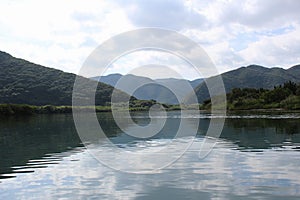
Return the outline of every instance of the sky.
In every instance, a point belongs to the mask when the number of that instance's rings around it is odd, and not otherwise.
[[[4,51],[14,56],[28,60],[35,63],[73,73],[78,73],[84,62],[94,49],[108,39],[124,32],[147,27],[156,27],[176,31],[193,40],[203,48],[211,59],[220,73],[252,64],[257,64],[269,67],[280,67],[287,68],[300,63],[300,0],[294,0],[163,0],[113,0],[109,1],[99,0],[53,0],[49,1],[29,0],[0,0],[0,51]],[[146,51],[132,53],[118,59],[108,69],[106,73],[126,73],[136,67],[149,64],[169,65],[185,78],[192,79],[199,78],[199,75],[189,71],[189,66],[177,57],[164,52]]]

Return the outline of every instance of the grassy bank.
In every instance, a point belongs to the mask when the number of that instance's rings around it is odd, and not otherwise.
[[[0,115],[3,116],[25,115],[42,114],[51,114],[68,113],[72,113],[72,106],[59,106],[47,105],[41,106],[21,104],[0,104]],[[157,104],[157,102],[153,100],[135,100],[130,102],[129,106],[129,110],[132,111],[147,111],[151,108],[150,107],[156,104]],[[92,111],[94,108],[96,112],[111,112],[111,106],[107,105],[108,106],[79,106],[75,108],[84,111]],[[181,108],[180,107],[176,105],[172,105],[160,104],[162,106],[168,111],[173,110],[178,110]],[[128,110],[128,109],[125,104],[118,104],[118,108],[116,109],[123,110]]]
[[[72,113],[72,106],[51,106],[53,105],[38,106],[14,104],[0,104],[0,116],[15,116],[24,115],[47,114],[71,113]],[[294,111],[298,112],[300,109],[295,109],[291,106],[292,109],[285,108],[281,108],[277,106],[274,107],[268,106],[262,108],[258,108],[249,106],[250,107],[238,109],[226,109],[230,112],[248,111],[256,113],[259,112],[290,112]],[[95,108],[96,112],[111,112],[111,106],[96,106]],[[131,107],[129,110],[133,112],[140,111],[148,111],[150,107],[140,106],[142,107]],[[180,110],[180,107],[177,105],[166,106],[164,110],[169,111]],[[75,108],[84,111],[92,111],[94,107],[88,106],[84,106],[80,107]],[[210,108],[208,107],[200,106],[200,110],[205,110],[209,112]],[[124,107],[119,110],[125,110]]]

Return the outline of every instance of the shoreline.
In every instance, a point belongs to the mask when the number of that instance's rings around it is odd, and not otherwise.
[[[74,108],[73,106],[67,106],[59,105],[61,106],[50,105],[38,106],[34,105],[22,104],[0,104],[0,116],[10,116],[25,115],[46,114],[63,114],[72,113],[72,112]],[[105,112],[111,112],[111,107],[109,106],[79,106],[74,109],[78,109],[84,112],[94,111],[95,109],[96,113]],[[132,107],[129,109],[130,111],[134,112],[143,111],[149,111],[149,110],[151,106],[147,106],[145,107]],[[173,106],[169,107],[165,107],[166,111],[169,111],[180,110],[177,106],[171,107]],[[128,110],[124,108],[125,109],[120,108],[120,111],[124,110]]]
[[[73,107],[71,106],[59,106],[49,105],[39,106],[23,104],[0,104],[0,116],[15,116],[24,115],[47,114],[63,114],[72,113]],[[246,112],[253,113],[253,112],[260,113],[299,113],[300,109],[296,110],[290,110],[282,108],[277,108],[275,109],[251,109],[231,110],[227,109],[225,113],[248,113]],[[111,112],[111,106],[83,106],[81,107],[76,107],[76,108],[86,112],[91,111],[95,109],[96,113],[105,112]],[[146,107],[132,107],[128,110],[132,111],[130,112],[149,111],[151,106]],[[180,110],[180,106],[176,105],[171,105],[165,108],[166,111],[173,111]],[[212,112],[208,109],[198,109],[202,112]],[[122,111],[122,109],[119,110]],[[126,110],[128,109],[123,109]]]

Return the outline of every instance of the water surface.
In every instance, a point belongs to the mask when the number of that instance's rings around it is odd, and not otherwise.
[[[201,120],[197,136],[192,145],[181,158],[171,165],[152,174],[136,174],[126,173],[114,170],[102,164],[92,156],[82,144],[74,126],[72,115],[40,115],[28,117],[1,119],[0,124],[0,179],[0,199],[40,199],[41,197],[49,199],[65,198],[80,199],[209,199],[300,199],[300,115],[296,113],[272,114],[265,113],[260,115],[246,114],[232,114],[226,117],[225,125],[221,137],[210,154],[203,159],[199,159],[199,150],[211,118],[217,118],[222,116],[206,114],[185,116],[192,124],[196,117]],[[137,151],[157,148],[171,141],[177,130],[181,116],[178,112],[170,112],[165,127],[158,135],[146,140],[139,140],[127,135],[116,126],[110,113],[98,113],[99,122],[112,142],[119,148],[132,151]],[[147,113],[133,113],[134,122],[146,125],[149,121]],[[185,143],[188,138],[178,138],[170,148],[176,150],[176,146]],[[100,143],[94,143],[99,145],[94,148],[103,152],[112,152]],[[130,132],[131,125],[124,118],[124,123]]]

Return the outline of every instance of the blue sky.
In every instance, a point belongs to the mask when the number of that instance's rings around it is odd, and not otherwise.
[[[1,0],[0,5],[0,50],[36,63],[70,72],[77,73],[88,55],[100,44],[107,39],[123,32],[145,27],[157,27],[174,30],[194,40],[207,52],[220,72],[226,71],[251,64],[258,64],[270,67],[278,66],[287,68],[300,63],[300,0],[208,0],[204,1],[200,0],[130,0],[126,1],[116,0],[109,1],[57,0],[48,1],[28,0]],[[179,72],[186,78],[193,79],[199,76],[189,71],[185,64],[172,56],[150,51],[146,52],[137,52],[138,56],[130,55],[119,60],[106,73],[126,73],[134,67],[153,63],[176,66]]]

